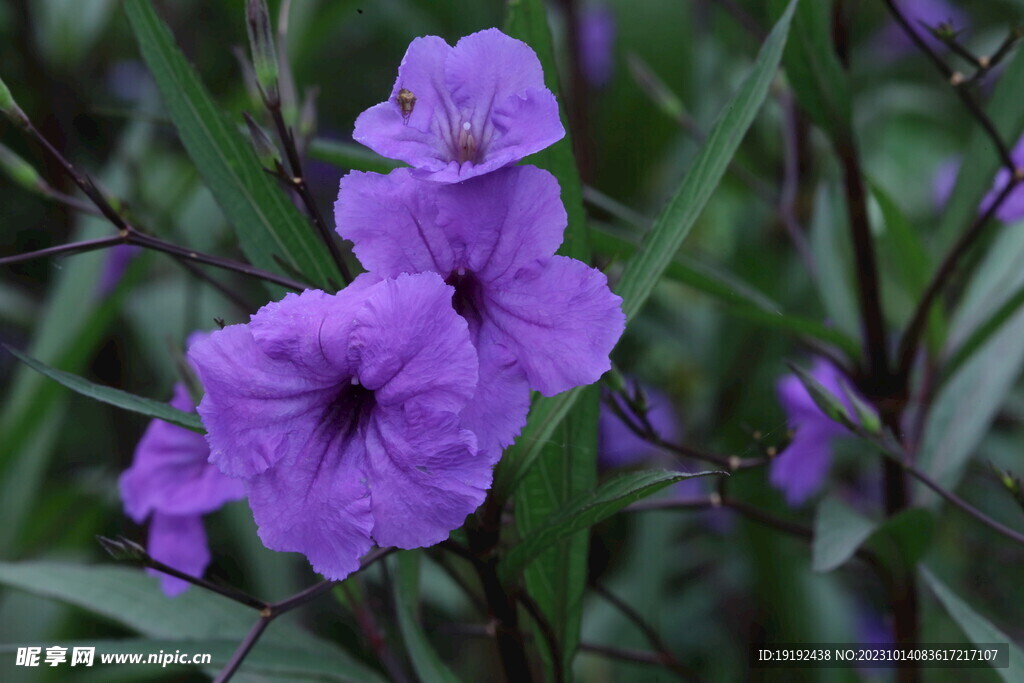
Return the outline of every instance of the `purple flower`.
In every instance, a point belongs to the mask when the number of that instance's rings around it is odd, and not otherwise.
[[[831,448],[833,439],[847,432],[846,428],[826,416],[818,407],[809,393],[796,375],[786,375],[777,385],[779,399],[787,415],[789,427],[796,431],[789,446],[772,462],[770,478],[773,485],[785,493],[788,503],[792,506],[800,505],[816,492],[823,483],[831,464]],[[816,359],[811,372],[812,376],[852,411],[852,407],[842,387],[850,383],[834,365],[822,359]]]
[[[242,483],[224,475],[208,463],[209,449],[203,435],[160,420],[152,420],[137,447],[132,466],[120,476],[119,486],[126,513],[139,525],[149,519],[148,552],[155,559],[190,575],[201,576],[211,559],[201,517],[218,509],[226,502],[244,497]],[[171,406],[184,411],[193,412],[195,407],[184,384],[175,384]],[[188,582],[154,571],[150,572],[160,577],[164,592],[171,596],[179,594],[189,586]]]
[[[107,297],[119,283],[133,258],[142,251],[141,247],[129,245],[119,245],[112,248],[107,252],[97,287],[100,297]]]
[[[464,320],[452,310],[452,288],[433,272],[380,281],[364,274],[335,296],[311,289],[264,306],[247,324],[225,327],[189,351],[207,391],[198,410],[207,428],[212,461],[226,473],[243,478],[263,544],[276,551],[301,551],[326,578],[340,580],[359,567],[359,558],[376,542],[379,546],[420,547],[443,541],[482,501],[491,481],[491,463],[478,453],[475,436],[461,426],[459,413],[477,390],[477,358]]]
[[[658,448],[636,434],[630,427],[625,424],[607,403],[603,402],[600,409],[598,440],[598,460],[604,467],[621,467],[636,464],[650,459],[659,452]],[[663,393],[645,385],[644,389],[649,407],[647,418],[656,433],[670,443],[678,441],[681,432],[678,419],[669,398]],[[623,406],[623,411],[630,417],[629,410]],[[618,400],[613,395],[610,400]]]
[[[615,17],[611,9],[605,6],[592,6],[583,10],[578,21],[578,29],[580,66],[584,77],[593,88],[601,88],[608,84],[612,75],[614,64],[613,46],[615,41],[616,27]]]
[[[1001,221],[1009,223],[1024,219],[1024,185],[1019,185],[1011,191],[995,213],[996,217]],[[980,208],[982,212],[987,211],[1005,189],[1010,180],[1010,171],[1004,167],[997,172],[993,188],[983,200]],[[1011,153],[1012,160],[1017,168],[1024,168],[1024,136],[1018,141]]]
[[[941,208],[945,205],[953,191],[962,161],[957,158],[945,161],[938,167],[933,182],[933,195],[937,206]],[[996,218],[1005,223],[1009,223],[1024,220],[1024,185],[1020,185],[1011,191],[995,213]],[[985,196],[979,206],[979,212],[986,212],[1004,190],[1010,178],[1010,171],[1003,166],[996,174],[992,188]],[[1021,137],[1011,152],[1011,158],[1018,168],[1024,167],[1024,137]]]
[[[596,380],[610,367],[609,354],[625,328],[620,298],[610,292],[604,274],[579,261],[555,255],[567,223],[557,181],[546,171],[527,165],[499,170],[459,184],[440,184],[417,179],[410,169],[397,169],[388,175],[354,172],[342,179],[335,215],[339,234],[353,241],[356,255],[369,271],[381,277],[393,277],[401,273],[436,272],[455,288],[454,309],[466,319],[480,359],[480,388],[463,414],[466,426],[477,434],[481,448],[495,461],[524,424],[529,402],[529,388],[549,396]]]
[[[935,38],[925,26],[934,27],[944,23],[951,24],[956,31],[969,26],[969,18],[964,12],[946,0],[900,0],[899,7],[915,33],[925,41],[933,50],[942,51],[946,49],[944,44]],[[901,27],[895,21],[891,21],[879,32],[879,41],[890,58],[900,56],[916,50],[914,43]]]
[[[454,48],[437,36],[418,37],[409,45],[389,99],[363,112],[355,123],[354,139],[384,156],[405,161],[437,182],[458,182],[511,164],[552,144],[564,136],[556,99],[545,87],[541,65],[533,49],[493,28],[463,37]]]

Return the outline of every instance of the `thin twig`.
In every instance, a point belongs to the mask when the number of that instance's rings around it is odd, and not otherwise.
[[[628,603],[597,583],[591,583],[591,589],[612,605],[640,630],[652,648],[660,656],[662,665],[678,674],[684,679],[694,681],[699,679],[695,673],[681,664],[671,652],[667,645],[654,628],[634,609]]]

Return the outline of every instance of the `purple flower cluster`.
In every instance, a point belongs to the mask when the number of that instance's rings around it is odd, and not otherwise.
[[[554,95],[544,88],[539,62],[530,47],[493,29],[465,37],[453,48],[434,36],[411,43],[389,100],[366,111],[357,120],[355,138],[378,152],[413,164],[386,175],[354,172],[342,179],[335,213],[339,234],[353,242],[355,253],[367,271],[335,295],[312,289],[263,306],[245,325],[228,326],[191,347],[189,354],[206,391],[198,411],[208,431],[209,462],[244,487],[264,544],[272,550],[301,552],[325,578],[343,579],[373,545],[415,548],[442,542],[484,500],[494,465],[525,424],[532,389],[549,396],[598,379],[610,366],[609,355],[625,326],[620,299],[611,292],[603,274],[581,262],[555,255],[567,223],[557,180],[540,168],[512,165],[564,136]]]

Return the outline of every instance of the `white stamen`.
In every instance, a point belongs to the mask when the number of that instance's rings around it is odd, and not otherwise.
[[[360,384],[358,377],[353,376],[351,379],[351,384],[357,386]]]
[[[460,267],[457,272],[458,276],[460,276],[460,277],[465,275],[465,269],[461,267]]]
[[[463,130],[468,131],[472,128],[470,122],[464,122],[462,125]]]

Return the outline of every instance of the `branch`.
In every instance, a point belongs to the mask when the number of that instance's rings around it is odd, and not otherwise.
[[[279,602],[265,605],[260,613],[260,617],[225,666],[216,677],[215,683],[225,683],[231,679],[268,626],[275,618],[300,606],[330,591],[339,581],[325,580]],[[398,549],[395,548],[382,548],[372,551],[363,558],[358,569],[349,576],[359,573]]]

